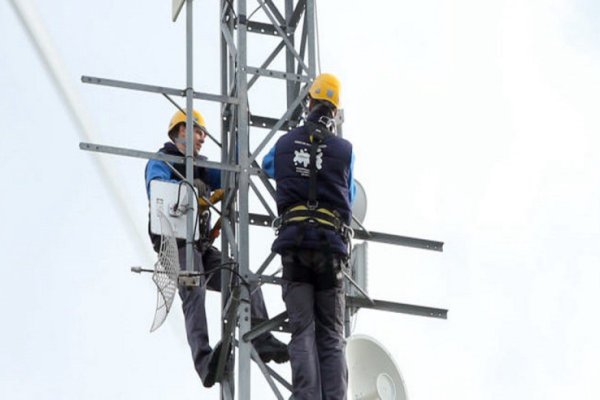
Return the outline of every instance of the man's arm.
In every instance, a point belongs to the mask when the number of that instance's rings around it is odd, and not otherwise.
[[[206,182],[210,187],[213,190],[222,188],[221,181],[221,170],[208,168],[206,171],[207,182]]]
[[[351,205],[353,205],[356,195],[356,187],[353,176],[353,171],[355,159],[354,153],[352,150],[351,156],[348,179],[349,195],[349,200]]]
[[[163,181],[177,182],[177,180],[172,179],[172,172],[165,162],[158,160],[150,160],[146,166],[145,175],[145,179],[147,194],[148,198],[150,198],[150,181],[157,179]]]
[[[269,177],[274,179],[275,175],[275,163],[274,165],[275,158],[274,160],[275,154],[275,147],[274,145],[271,149],[263,159],[262,166],[262,168],[264,171]]]

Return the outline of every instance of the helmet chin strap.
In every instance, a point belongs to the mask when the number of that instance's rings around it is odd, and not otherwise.
[[[311,113],[316,112],[322,109],[327,110],[327,114],[332,114],[331,107],[321,102],[314,105],[312,109],[310,107],[310,98],[311,97],[307,96],[307,101],[303,103],[303,119],[306,120]],[[336,122],[335,117],[328,115],[323,115],[319,117],[318,122],[326,127],[329,131],[335,135],[337,130],[337,126]]]
[[[330,117],[325,116],[321,116],[318,121],[328,129],[330,133],[336,134],[336,129],[337,127],[335,119]]]

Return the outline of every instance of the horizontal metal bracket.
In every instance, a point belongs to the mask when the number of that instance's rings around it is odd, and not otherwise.
[[[272,129],[279,120],[275,118],[265,117],[261,116],[251,115],[250,118],[250,125],[254,127],[262,128],[267,129]],[[289,131],[298,125],[300,121],[285,121],[279,129],[281,131]]]
[[[287,312],[282,312],[276,316],[257,325],[243,336],[243,340],[247,342],[252,340],[264,333],[272,331],[285,332],[289,332],[288,325],[286,321],[288,318]]]
[[[307,83],[311,81],[309,77],[305,75],[298,74],[272,70],[268,69],[248,66],[245,70],[250,74],[259,75],[269,77],[283,79],[290,81],[303,82]]]
[[[186,94],[185,89],[180,89],[157,86],[136,83],[102,78],[85,76],[82,76],[81,79],[83,83],[95,84],[105,86],[121,88],[147,92],[178,96],[184,97]],[[220,102],[223,103],[238,104],[239,102],[237,98],[232,97],[199,92],[193,92],[193,97],[197,99]]]
[[[379,300],[375,300],[371,303],[369,300],[362,297],[346,296],[346,306],[353,308],[368,308],[377,310],[393,312],[426,317],[442,319],[447,319],[448,310],[422,306],[406,304]],[[247,342],[252,340],[264,333],[271,331],[289,332],[288,320],[288,313],[285,311],[276,316],[257,325],[243,336],[243,340]]]
[[[361,297],[346,296],[346,306],[356,308],[367,308],[379,310],[427,317],[443,319],[447,319],[448,310],[408,304],[397,303],[379,300],[373,300],[373,303],[366,299]]]
[[[354,230],[354,238],[364,240],[375,242],[384,243],[422,249],[442,252],[444,243],[437,241],[409,237],[389,234],[371,231],[358,230]]]
[[[277,30],[273,24],[270,24],[251,21],[247,23],[247,31],[255,33],[268,35],[273,36],[280,36]],[[280,29],[284,30],[287,28],[281,25]]]
[[[185,157],[174,156],[156,152],[147,152],[123,148],[93,144],[89,143],[81,142],[79,146],[81,150],[111,154],[146,159],[154,159],[174,163],[185,163]],[[194,160],[194,165],[196,166],[236,172],[240,172],[240,167],[236,165],[229,165],[216,162],[201,160]]]
[[[285,281],[281,278],[280,278],[268,275],[258,275],[256,278],[259,284],[266,283],[274,284],[276,285],[280,285]]]
[[[371,231],[367,232],[362,230],[354,230],[354,237],[358,239],[374,242],[384,243],[401,246],[436,251],[443,251],[443,242],[429,240],[409,237],[389,234]],[[252,225],[271,227],[272,225],[273,218],[267,215],[249,213],[249,220]]]

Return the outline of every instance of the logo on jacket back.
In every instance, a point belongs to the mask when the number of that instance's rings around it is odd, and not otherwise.
[[[310,172],[309,168],[310,162],[310,152],[306,149],[294,150],[294,156],[293,161],[296,168],[296,172],[303,176],[309,177]],[[323,153],[321,148],[318,148],[316,155],[316,169],[318,170],[322,169],[323,157]]]

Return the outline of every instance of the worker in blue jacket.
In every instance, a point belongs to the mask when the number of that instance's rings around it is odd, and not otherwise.
[[[305,123],[282,136],[264,158],[262,166],[265,172],[276,181],[276,200],[279,217],[274,221],[278,234],[272,246],[273,251],[281,254],[283,267],[283,296],[288,314],[292,335],[288,348],[292,370],[293,395],[296,400],[346,400],[347,384],[347,368],[344,355],[345,342],[343,328],[345,301],[342,270],[346,265],[349,256],[351,208],[355,193],[353,174],[354,157],[351,143],[335,134],[334,118],[339,107],[340,83],[332,74],[321,74],[314,81],[309,90],[308,114]]]
[[[206,287],[216,291],[221,291],[221,252],[212,245],[215,231],[210,229],[210,220],[203,220],[200,227],[200,238],[194,245],[194,272],[207,273],[206,282],[203,276],[198,287],[179,286],[178,290],[182,303],[188,342],[191,348],[195,368],[205,387],[214,386],[220,344],[211,349],[209,343],[205,304]],[[184,157],[186,148],[186,114],[178,110],[173,116],[169,124],[168,135],[171,141],[164,144],[159,153]],[[194,183],[199,195],[217,201],[222,194],[219,170],[194,166]],[[263,362],[274,361],[281,364],[289,359],[286,345],[279,341],[269,331],[255,339],[253,344]],[[171,165],[180,173],[176,174],[165,162],[158,160],[149,160],[145,170],[145,179],[148,198],[150,198],[150,183],[154,180],[180,182],[185,174],[185,165],[180,163]],[[198,111],[193,110],[194,126],[194,158],[205,160],[199,153],[207,135],[204,118]],[[267,313],[261,289],[252,288],[251,311],[253,319],[262,320],[268,319]],[[186,266],[186,255],[185,240],[178,239],[177,242],[180,265]],[[156,252],[160,250],[160,236],[153,234],[149,231],[150,237]]]

